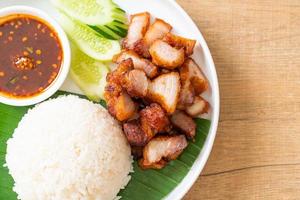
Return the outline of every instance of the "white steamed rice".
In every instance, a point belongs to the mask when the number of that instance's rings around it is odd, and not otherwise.
[[[124,188],[130,180],[129,172],[132,172],[132,159],[130,153],[130,148],[117,121],[113,119],[103,107],[86,100],[78,98],[77,96],[70,95],[56,98],[37,105],[24,116],[14,133],[12,138],[8,140],[6,160],[7,166],[15,182],[13,190],[18,194],[18,198],[24,200],[107,200],[116,198],[117,194],[121,188]]]

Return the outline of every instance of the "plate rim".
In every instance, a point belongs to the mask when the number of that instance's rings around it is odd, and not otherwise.
[[[219,121],[220,105],[219,84],[215,66],[211,53],[205,40],[199,28],[192,19],[182,7],[174,0],[165,0],[165,2],[172,6],[176,9],[186,22],[189,27],[198,35],[197,39],[203,51],[204,58],[206,61],[206,67],[209,68],[209,72],[211,76],[210,85],[212,90],[211,95],[211,101],[213,110],[211,117],[211,125],[207,137],[201,150],[193,164],[191,168],[185,176],[181,181],[170,193],[166,195],[163,199],[168,200],[178,200],[183,198],[184,196],[190,189],[196,181],[201,173],[208,159],[212,149],[217,132],[218,123]]]
[[[203,170],[206,163],[212,150],[212,149],[217,132],[218,125],[219,121],[220,107],[220,102],[219,85],[218,78],[214,62],[211,54],[207,44],[200,30],[200,29],[192,19],[180,5],[174,0],[167,0],[171,5],[175,7],[194,30],[199,36],[198,41],[202,47],[204,56],[207,61],[211,73],[211,82],[210,82],[212,90],[212,100],[213,106],[212,104],[213,110],[211,120],[211,126],[203,147],[200,153],[189,171],[183,179],[164,199],[167,200],[178,200],[183,198],[184,196],[190,189],[194,184]]]

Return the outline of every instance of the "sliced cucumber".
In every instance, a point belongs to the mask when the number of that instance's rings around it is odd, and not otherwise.
[[[93,26],[105,25],[112,22],[116,19],[122,22],[126,22],[127,20],[126,16],[125,11],[119,8],[117,4],[116,4],[111,0],[52,0],[53,4],[68,15],[73,18],[85,24]]]
[[[108,25],[110,25],[114,26],[127,31],[128,29],[128,25],[123,23],[124,22],[122,22],[115,20]]]
[[[90,27],[96,31],[102,36],[108,39],[114,40],[118,40],[126,36],[127,34],[128,25],[121,23],[117,21],[113,21],[113,22],[103,26],[88,26]]]
[[[104,35],[106,35],[104,36],[108,39],[116,40],[121,39],[121,36],[120,36],[114,31],[108,27],[106,26],[89,26],[93,29],[99,33],[99,34]]]
[[[121,38],[125,37],[127,35],[127,31],[124,31],[120,29],[117,27],[109,25],[105,25],[104,27],[111,30],[112,31],[116,34]]]
[[[107,25],[104,26],[110,29],[120,36],[122,38],[126,36],[127,34],[127,29],[128,29],[127,25],[123,24],[119,26],[119,24],[115,22],[113,22]],[[127,28],[122,28],[125,27]]]
[[[99,102],[103,98],[104,90],[106,83],[106,76],[109,71],[108,67],[106,65],[99,61],[93,59],[86,55],[73,45],[72,46],[72,60],[70,74],[72,78],[81,89],[86,95],[91,100]]]
[[[89,27],[75,20],[73,20],[67,16],[65,14],[61,13],[60,22],[59,20],[60,23],[71,39],[81,50],[89,56],[97,60],[105,61],[107,60],[111,60],[114,55],[120,52],[120,45],[118,41],[111,40],[101,37],[99,34]]]

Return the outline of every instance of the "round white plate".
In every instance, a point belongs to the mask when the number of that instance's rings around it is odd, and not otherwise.
[[[178,34],[186,37],[196,39],[197,43],[193,57],[198,64],[200,65],[202,70],[205,74],[210,83],[210,90],[203,95],[210,103],[212,108],[209,116],[206,116],[211,119],[211,125],[209,133],[205,143],[201,152],[187,175],[183,180],[165,199],[170,200],[181,199],[196,180],[203,168],[207,160],[213,145],[217,129],[219,116],[219,89],[217,76],[214,64],[210,52],[204,39],[198,28],[191,19],[179,5],[173,0],[114,0],[118,4],[129,14],[146,11],[150,12],[153,17],[162,18],[173,26],[173,31]],[[26,5],[42,9],[59,21],[58,13],[56,11],[49,1],[45,0],[10,0],[8,1],[0,1],[0,7],[2,8],[6,6],[19,5]],[[73,92],[81,93],[81,92],[72,81],[68,78],[61,89]]]

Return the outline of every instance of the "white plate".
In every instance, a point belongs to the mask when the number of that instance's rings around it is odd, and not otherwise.
[[[183,180],[166,198],[168,200],[181,199],[196,180],[203,168],[207,160],[212,148],[218,124],[219,114],[219,90],[217,76],[212,58],[210,52],[204,39],[197,27],[191,19],[179,5],[174,0],[115,0],[115,2],[121,6],[128,14],[146,11],[150,12],[153,16],[164,19],[173,26],[174,32],[186,37],[198,40],[193,57],[203,70],[210,83],[210,90],[203,95],[211,103],[212,111],[208,117],[211,119],[211,125],[209,134],[202,150],[188,174]],[[7,1],[0,1],[0,7],[15,5],[25,5],[39,8],[45,11],[59,21],[58,14],[52,6],[49,1],[43,0],[11,0]],[[81,93],[79,89],[74,84],[70,79],[67,79],[62,89],[73,92],[77,92]]]

